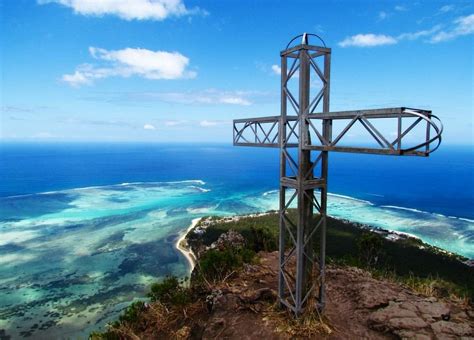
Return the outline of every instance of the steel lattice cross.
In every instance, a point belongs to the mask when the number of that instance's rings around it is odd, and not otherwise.
[[[306,33],[293,39],[281,54],[281,112],[280,116],[233,120],[233,144],[239,146],[276,147],[280,149],[279,265],[279,283],[278,294],[281,305],[290,308],[297,316],[301,313],[311,296],[316,298],[316,308],[322,311],[325,305],[325,273],[328,155],[329,151],[375,154],[427,156],[438,148],[441,142],[442,125],[438,118],[429,111],[402,107],[351,111],[329,112],[330,92],[330,70],[331,48],[308,45],[308,36],[316,36]],[[359,127],[368,132],[374,143],[367,147],[344,145],[341,141],[358,122]],[[406,138],[420,125],[422,129],[423,140],[404,147],[410,141]],[[393,127],[391,134],[383,133],[374,122],[381,120],[392,123]],[[333,137],[333,123],[343,124],[343,128]],[[291,47],[291,42],[302,36],[302,44]],[[288,102],[297,115],[287,115]],[[289,208],[296,203],[296,215],[289,213]],[[312,96],[316,82],[321,85]],[[296,92],[290,85],[291,79],[295,83]],[[319,254],[315,254],[314,249],[319,243]],[[312,151],[317,151],[317,156],[312,158]],[[431,143],[436,143],[435,147],[430,150]]]

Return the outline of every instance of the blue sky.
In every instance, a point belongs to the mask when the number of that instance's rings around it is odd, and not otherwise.
[[[279,114],[279,53],[292,37],[303,32],[320,34],[332,49],[331,110],[404,106],[432,109],[445,123],[445,143],[474,144],[473,119],[473,97],[474,7],[471,1],[263,1],[113,0],[6,0],[1,2],[1,107],[0,134],[2,140],[61,141],[208,141],[232,142],[231,119]]]

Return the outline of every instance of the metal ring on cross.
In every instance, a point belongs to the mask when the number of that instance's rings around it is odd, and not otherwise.
[[[287,44],[286,49],[288,49],[293,42],[297,39],[299,38],[303,38],[303,41],[307,41],[302,43],[304,44],[308,44],[309,39],[308,38],[309,36],[313,36],[319,39],[322,43],[325,48],[326,46],[326,45],[324,41],[319,35],[311,33],[304,33],[297,36],[290,40],[291,41]]]
[[[403,113],[405,113],[423,120],[427,122],[431,126],[429,127],[435,129],[436,135],[423,143],[417,145],[406,149],[402,149],[403,152],[413,151],[414,150],[431,145],[433,142],[437,141],[437,145],[431,149],[427,153],[429,154],[437,150],[441,143],[442,139],[443,125],[440,119],[436,116],[432,114],[428,117],[420,113],[413,109],[409,109],[405,108]],[[433,117],[437,121],[437,125],[434,120],[433,122]]]

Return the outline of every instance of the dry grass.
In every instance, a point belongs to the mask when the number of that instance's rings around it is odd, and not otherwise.
[[[108,339],[113,338],[134,340],[155,338],[160,339],[188,339],[194,324],[204,315],[205,306],[202,302],[198,301],[197,302],[188,304],[183,308],[169,308],[159,302],[154,302],[147,305],[147,308],[140,313],[138,321],[131,323],[122,321],[119,325],[111,325],[106,333],[96,334],[91,336],[91,340]]]
[[[411,273],[407,276],[400,276],[392,271],[384,271],[378,270],[371,272],[375,278],[381,278],[404,286],[416,292],[428,297],[447,298],[467,306],[472,305],[472,302],[467,291],[464,289],[451,282],[444,280],[438,276],[430,276],[425,278],[421,278]]]
[[[281,310],[276,304],[275,307],[268,310],[265,314],[264,321],[270,321],[276,325],[277,325],[275,331],[278,333],[287,335],[291,338],[312,338],[330,335],[334,331],[329,325],[328,320],[323,316],[320,315],[317,310],[311,312],[307,311],[297,319],[295,315],[287,310]]]

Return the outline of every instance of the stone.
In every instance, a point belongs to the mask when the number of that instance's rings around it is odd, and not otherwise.
[[[416,305],[419,311],[424,317],[429,318],[429,317],[435,320],[441,320],[445,318],[444,316],[450,315],[450,311],[446,304],[442,302],[433,302],[425,300],[423,301],[418,301]]]
[[[400,329],[416,330],[427,327],[428,325],[422,318],[416,317],[404,317],[400,318],[394,318],[389,320],[388,323],[391,328],[395,330]]]
[[[223,250],[229,248],[238,248],[244,246],[245,242],[245,240],[242,235],[234,230],[229,230],[229,231],[225,233],[220,235],[217,241],[210,245],[212,249],[216,248],[220,250]]]
[[[445,321],[441,320],[431,324],[431,328],[437,337],[442,337],[443,334],[452,335],[459,337],[460,336],[474,336],[474,330],[469,324],[465,323],[457,323],[449,321]]]
[[[402,330],[397,333],[398,336],[403,339],[425,340],[432,340],[432,338],[429,334],[425,333],[422,333],[411,331]]]

